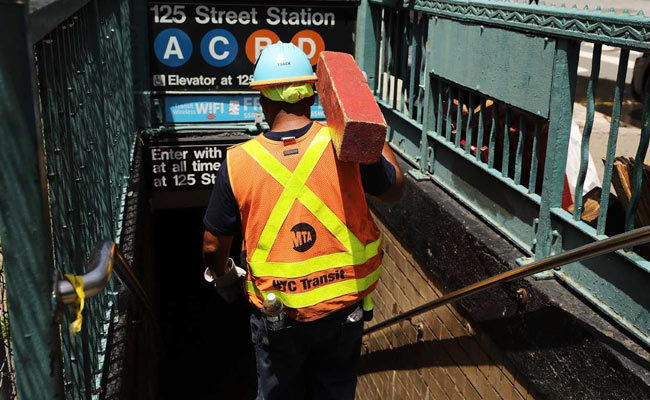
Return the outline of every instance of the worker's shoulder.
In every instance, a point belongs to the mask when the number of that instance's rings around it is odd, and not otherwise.
[[[232,146],[227,147],[227,151],[229,152],[236,149],[241,147],[246,144],[254,140],[258,140],[257,137],[258,136],[256,136],[249,139],[239,143],[231,145]]]
[[[315,120],[317,121],[313,121],[313,128],[318,130],[319,131],[324,129],[328,131],[331,134],[333,132],[333,128],[327,125],[325,121],[319,121]]]

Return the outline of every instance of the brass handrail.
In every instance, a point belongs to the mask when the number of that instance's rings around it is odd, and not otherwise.
[[[623,248],[627,248],[650,242],[650,225],[579,247],[575,249],[505,272],[473,284],[449,293],[439,298],[416,307],[410,310],[392,317],[376,324],[364,330],[363,334],[366,335],[435,308],[442,306],[488,289],[500,283],[522,278],[567,264],[609,253]]]

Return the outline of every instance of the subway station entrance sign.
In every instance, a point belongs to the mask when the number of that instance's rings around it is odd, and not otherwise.
[[[152,86],[157,92],[200,91],[248,91],[256,58],[265,46],[280,41],[293,43],[304,51],[315,67],[321,51],[328,50],[352,53],[356,11],[355,6],[299,6],[262,4],[240,5],[214,4],[186,4],[150,2],[149,7],[151,74]]]

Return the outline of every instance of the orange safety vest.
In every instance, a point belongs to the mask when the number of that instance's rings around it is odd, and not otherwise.
[[[253,139],[230,148],[227,155],[228,171],[233,193],[239,205],[248,267],[245,289],[252,304],[261,310],[263,298],[271,291],[283,302],[287,315],[301,321],[316,320],[330,313],[363,300],[364,310],[372,309],[372,303],[369,295],[375,288],[381,272],[381,236],[370,214],[362,185],[358,164],[338,161],[332,144],[329,129],[315,121],[310,130],[301,137],[274,141],[260,135]]]

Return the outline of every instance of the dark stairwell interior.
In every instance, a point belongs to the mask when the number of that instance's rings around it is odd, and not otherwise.
[[[256,391],[255,364],[250,337],[248,304],[243,298],[233,304],[226,304],[203,278],[204,265],[202,260],[203,208],[181,208],[156,211],[154,215],[153,232],[154,241],[153,268],[156,296],[156,307],[162,334],[162,348],[160,354],[159,399],[229,399],[253,399]],[[233,259],[239,260],[240,239],[233,246]]]

